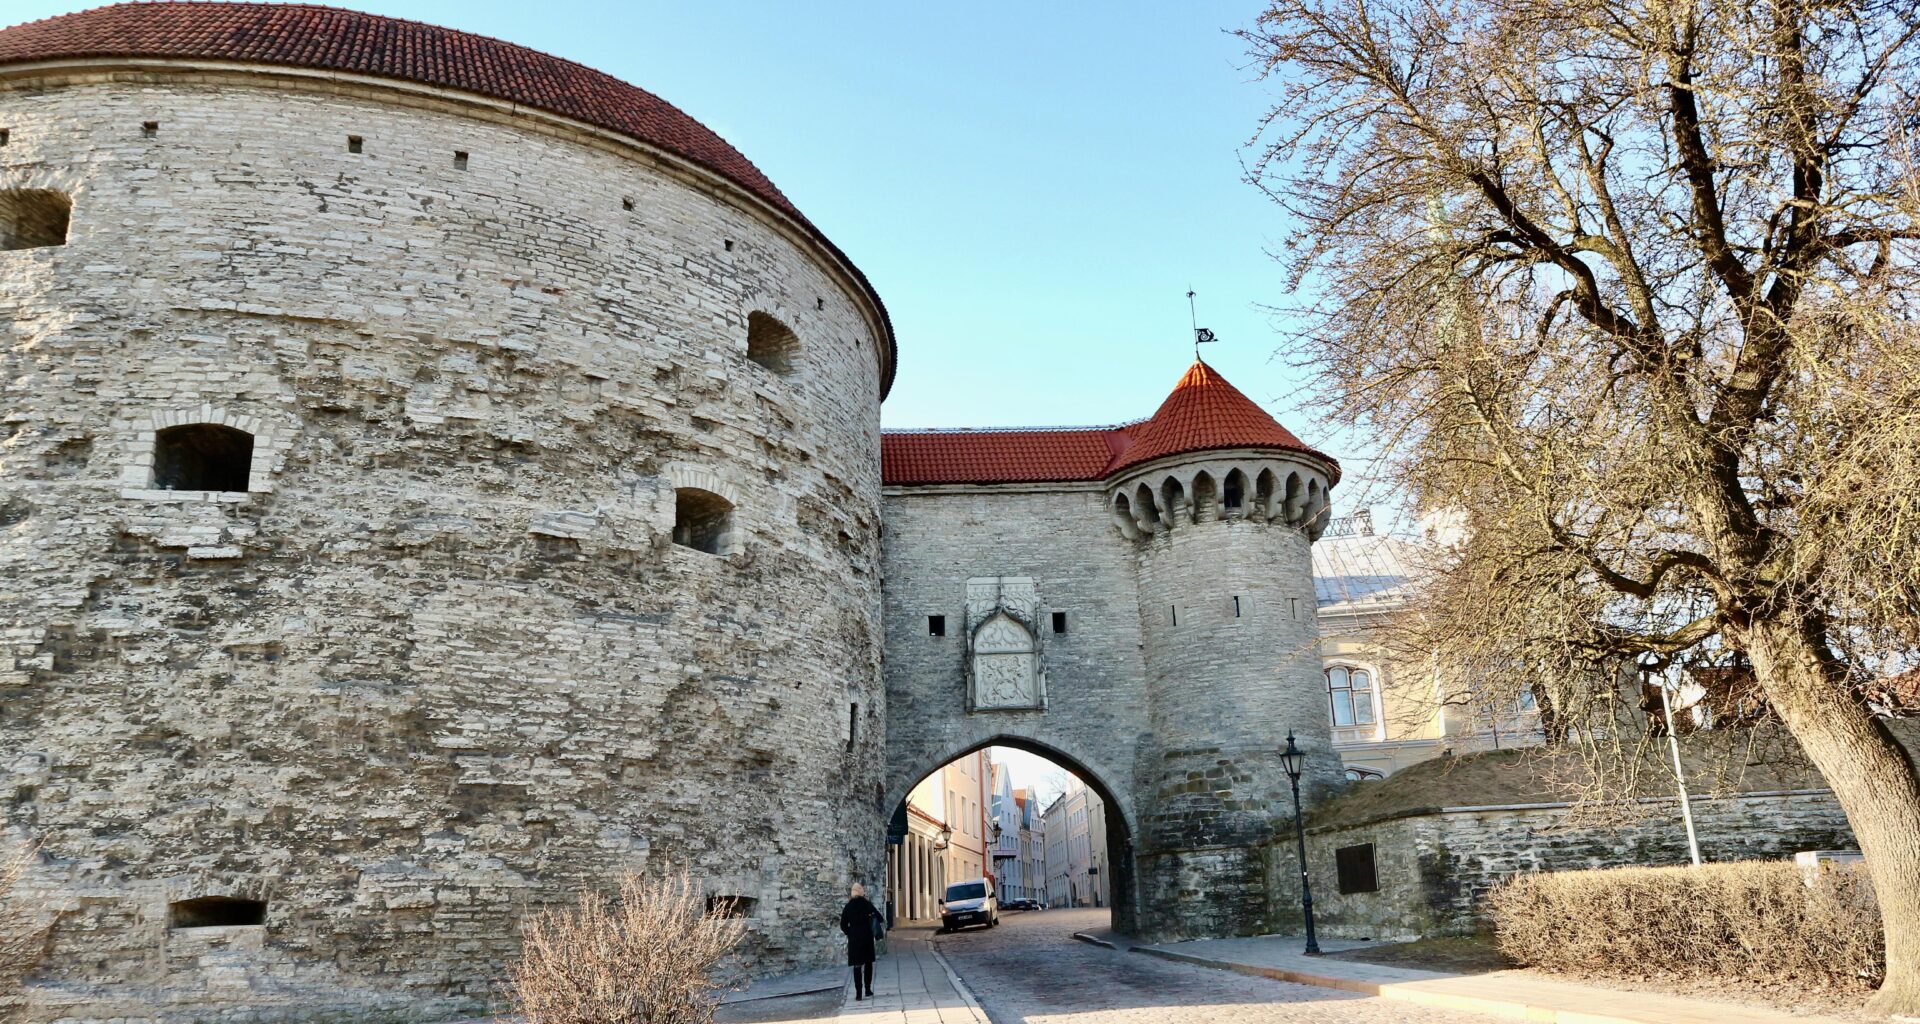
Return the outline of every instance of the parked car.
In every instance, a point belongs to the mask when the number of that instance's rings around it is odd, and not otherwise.
[[[1031,899],[1021,898],[1000,905],[1002,910],[1014,911],[1031,911],[1040,909],[1038,902]]]
[[[993,882],[984,877],[952,883],[947,887],[944,898],[940,901],[941,931],[950,932],[969,925],[981,925],[989,928],[997,926],[999,913]]]

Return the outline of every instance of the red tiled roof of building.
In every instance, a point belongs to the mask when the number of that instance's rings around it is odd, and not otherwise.
[[[267,3],[217,3],[166,0],[105,6],[0,29],[0,65],[112,57],[224,61],[328,70],[403,80],[484,96],[557,114],[643,142],[718,174],[791,217],[844,261],[879,308],[879,299],[864,277],[751,161],[709,128],[653,94],[592,68],[501,40],[427,24],[318,5]],[[890,350],[894,345],[890,323],[885,327]]]
[[[1206,363],[1196,360],[1153,416],[1132,431],[1133,443],[1110,467],[1109,474],[1167,455],[1233,448],[1280,448],[1317,454]]]
[[[1206,364],[1196,361],[1151,419],[1109,427],[886,431],[882,438],[882,482],[891,485],[972,484],[1100,481],[1125,468],[1167,455],[1233,448],[1281,448],[1311,455],[1331,463],[1337,481],[1338,467],[1334,460],[1304,444]]]
[[[884,432],[882,439],[882,478],[886,484],[1005,483],[1102,480],[1117,452],[1126,446],[1126,427],[1104,428],[939,430]]]

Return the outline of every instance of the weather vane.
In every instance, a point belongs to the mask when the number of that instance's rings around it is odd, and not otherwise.
[[[1186,295],[1189,300],[1190,312],[1190,322],[1193,328],[1196,361],[1200,358],[1199,345],[1218,341],[1212,330],[1197,327],[1197,314],[1195,306],[1195,293],[1190,287]]]

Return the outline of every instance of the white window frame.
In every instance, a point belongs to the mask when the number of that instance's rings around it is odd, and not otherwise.
[[[1329,719],[1335,743],[1378,742],[1385,739],[1381,699],[1382,675],[1374,665],[1348,660],[1336,660],[1323,663],[1323,687],[1328,699]],[[1344,724],[1339,723],[1335,708],[1335,692],[1333,673],[1337,670],[1349,673],[1349,686],[1341,688],[1347,695],[1349,709],[1353,711],[1352,696],[1355,692],[1365,692],[1368,697],[1369,722],[1356,721]],[[1356,691],[1350,684],[1353,672],[1364,672],[1370,684],[1364,691]]]

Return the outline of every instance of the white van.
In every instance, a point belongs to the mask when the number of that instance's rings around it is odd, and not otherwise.
[[[952,883],[948,886],[940,905],[943,932],[950,932],[969,925],[980,925],[991,928],[998,924],[998,905],[994,886],[991,880],[984,877]]]

